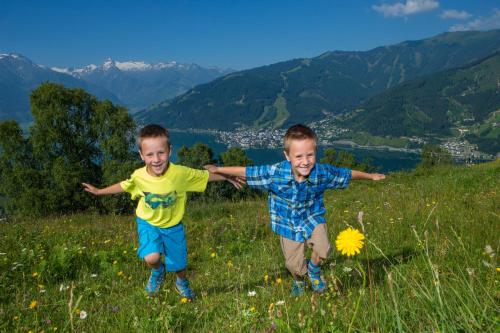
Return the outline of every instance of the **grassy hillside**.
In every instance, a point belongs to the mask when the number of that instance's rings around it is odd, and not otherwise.
[[[367,131],[374,135],[383,136],[387,135],[396,136],[450,136],[453,129],[461,128],[484,138],[491,137],[492,141],[498,141],[498,130],[495,137],[496,120],[494,113],[500,109],[500,92],[497,81],[500,74],[500,52],[471,65],[415,79],[388,90],[374,97],[362,105],[354,117],[347,122],[351,128]],[[484,145],[480,145],[481,150],[486,151],[490,148],[492,154],[498,151],[498,143],[496,147],[486,141]]]
[[[500,276],[496,254],[500,248],[498,234],[499,216],[500,160],[489,164],[436,171],[428,174],[404,173],[393,174],[384,182],[353,182],[347,190],[330,192],[326,196],[327,216],[331,241],[348,225],[360,228],[356,216],[362,210],[367,244],[356,259],[348,259],[335,252],[325,264],[323,272],[329,284],[329,290],[319,297],[308,290],[302,298],[289,297],[291,278],[286,272],[277,237],[270,231],[265,200],[207,205],[191,204],[185,217],[188,239],[191,281],[199,297],[192,303],[182,303],[173,288],[173,275],[168,279],[157,298],[147,299],[143,290],[148,274],[147,267],[136,258],[136,233],[132,217],[85,215],[55,217],[41,220],[0,221],[0,331],[32,331],[141,332],[192,331],[205,332],[274,331],[347,332],[350,326],[355,332],[493,332],[500,326],[498,281]],[[365,284],[361,272],[366,274]]]

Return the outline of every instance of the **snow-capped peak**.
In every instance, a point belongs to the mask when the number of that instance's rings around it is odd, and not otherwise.
[[[115,61],[110,58],[106,59],[106,60],[102,66],[102,67],[104,70],[108,70],[112,67],[115,67],[116,65],[115,66]]]

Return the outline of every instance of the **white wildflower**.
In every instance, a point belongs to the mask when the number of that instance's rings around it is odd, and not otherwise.
[[[248,294],[249,297],[253,297],[256,296],[256,291],[249,291]]]
[[[87,315],[87,312],[83,310],[81,310],[79,316],[81,320],[82,318],[82,320],[86,319]]]
[[[276,304],[277,306],[280,305],[278,306],[283,305],[285,304],[285,301],[283,300],[279,300],[281,301],[277,301]]]

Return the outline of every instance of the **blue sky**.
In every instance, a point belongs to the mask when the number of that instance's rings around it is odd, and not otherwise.
[[[334,0],[272,1],[249,0],[161,1],[144,0],[140,1],[51,0],[47,1],[1,0],[0,5],[0,53],[21,53],[39,64],[61,67],[81,67],[90,63],[101,64],[108,56],[118,61],[140,60],[152,63],[172,61],[237,69],[245,69],[300,57],[314,57],[326,51],[341,50],[368,50],[374,47],[430,37],[446,31],[459,30],[487,30],[500,28],[500,2],[490,0],[366,0],[338,1]]]

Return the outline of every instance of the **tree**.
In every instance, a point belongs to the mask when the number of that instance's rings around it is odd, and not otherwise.
[[[427,144],[422,147],[421,156],[421,162],[417,167],[420,169],[428,169],[433,168],[439,166],[450,166],[452,163],[452,157],[450,153],[446,150],[436,145]]]
[[[321,164],[322,163],[333,165],[337,167],[341,167],[353,169],[366,172],[372,172],[377,169],[372,165],[373,161],[369,158],[364,158],[361,162],[357,162],[354,154],[350,153],[346,151],[337,151],[333,148],[328,148],[324,150],[324,156],[320,160]]]
[[[235,147],[231,147],[227,151],[220,154],[220,162],[225,166],[249,166],[253,165],[253,161],[248,157],[243,149]],[[219,185],[219,189],[221,197],[233,200],[240,200],[247,197],[256,195],[256,192],[246,186],[241,190],[236,190],[233,185],[228,183],[229,182],[225,182]]]
[[[16,121],[2,121],[0,125],[0,204],[2,205],[4,213],[11,215],[18,212],[24,215],[34,215],[33,212],[39,212],[45,209],[43,197],[41,190],[41,179],[31,154],[30,145],[27,139],[24,138],[22,130]]]
[[[0,135],[2,169],[1,176],[7,183],[0,186],[6,201],[6,206],[14,208],[23,215],[41,215],[72,212],[97,207],[101,210],[122,211],[133,208],[129,201],[115,199],[97,201],[82,190],[80,183],[84,181],[100,186],[107,185],[117,180],[126,178],[136,165],[137,158],[131,149],[134,143],[135,124],[124,108],[115,106],[108,101],[101,102],[81,89],[67,89],[59,84],[45,83],[32,92],[30,99],[34,122],[29,131],[29,138],[25,140],[18,125],[11,122],[3,123]],[[19,192],[15,194],[9,179],[15,179]],[[29,200],[18,200],[26,196]]]

